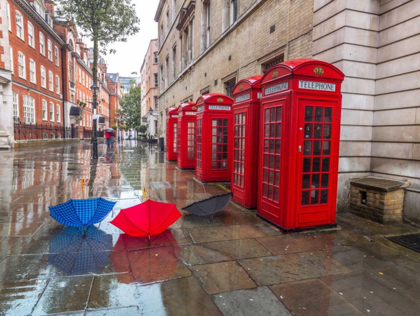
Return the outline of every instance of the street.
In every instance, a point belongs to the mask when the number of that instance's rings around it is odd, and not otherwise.
[[[175,164],[166,162],[164,154],[155,147],[133,141],[126,141],[112,152],[105,153],[105,144],[99,144],[99,159],[96,165],[91,164],[91,147],[89,142],[66,143],[59,145],[18,149],[0,154],[0,315],[205,315],[416,315],[420,309],[420,254],[386,240],[384,236],[416,232],[420,230],[407,224],[385,226],[348,214],[338,214],[338,229],[284,234],[249,210],[244,209],[231,202],[224,210],[211,217],[199,217],[186,214],[181,208],[211,196],[225,193],[230,189],[228,184],[202,184],[194,180],[194,171],[180,171]],[[121,209],[143,202],[143,187],[146,191],[146,199],[176,204],[183,216],[165,232],[151,239],[130,237],[109,223]],[[118,203],[102,223],[91,229],[92,239],[78,240],[70,234],[71,230],[55,222],[49,215],[48,207],[63,203],[71,199],[84,199],[99,196]],[[85,188],[80,184],[85,179]]]

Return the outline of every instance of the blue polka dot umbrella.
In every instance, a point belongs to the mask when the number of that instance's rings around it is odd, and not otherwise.
[[[49,207],[50,211],[50,216],[63,225],[73,227],[83,227],[85,232],[87,226],[88,227],[100,222],[108,215],[117,202],[112,202],[102,198],[93,198],[95,199],[70,200],[65,203],[55,206]]]

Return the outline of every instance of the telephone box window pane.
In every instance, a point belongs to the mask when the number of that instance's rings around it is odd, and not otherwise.
[[[321,193],[321,202],[319,203],[323,204],[327,204],[328,202],[328,190],[322,190]]]
[[[270,170],[269,173],[269,178],[267,182],[271,184],[273,184],[273,171]]]
[[[320,175],[318,174],[313,174],[312,177],[312,188],[319,188],[320,179]]]
[[[274,140],[270,140],[270,153],[274,153],[275,145],[275,141]]]
[[[279,124],[276,124],[276,136],[277,138],[281,138],[281,128],[282,124],[281,123],[277,123]]]
[[[271,108],[270,110],[271,116],[270,120],[271,122],[275,122],[276,118],[275,112],[276,110],[275,108]]]
[[[305,124],[305,136],[304,134],[305,139],[313,138],[312,137],[312,131],[313,125],[311,124]]]
[[[280,170],[280,156],[276,156],[275,168],[276,170]]]
[[[314,138],[317,139],[321,139],[322,137],[322,125],[318,124],[315,125],[315,129]]]
[[[265,155],[264,158],[264,167],[268,168],[269,166],[269,155]]]
[[[302,178],[302,189],[309,189],[310,187],[310,175],[304,174]]]
[[[265,123],[268,123],[269,121],[269,115],[270,111],[271,110],[267,109],[265,111]]]
[[[324,122],[328,123],[332,122],[332,108],[325,108],[325,113]]]
[[[276,172],[275,175],[275,180],[274,184],[277,186],[279,186],[279,172]]]
[[[263,176],[263,182],[268,182],[268,170],[266,169],[264,169]]]
[[[264,152],[267,153],[269,152],[269,140],[265,140],[264,144],[265,142],[265,148]]]
[[[218,120],[214,119],[212,121],[212,126],[217,126],[217,121]],[[214,133],[214,132],[213,131],[213,133]]]
[[[279,192],[278,188],[274,188],[274,195],[273,200],[277,202],[279,201]]]
[[[323,174],[322,177],[321,187],[324,188],[328,188],[329,184],[329,174]]]
[[[310,172],[311,170],[311,159],[309,158],[304,158],[303,161],[303,172]]]
[[[281,108],[277,108],[277,115],[276,120],[277,122],[281,122],[282,120],[282,112]]]
[[[312,153],[312,142],[310,141],[305,141],[304,144],[304,155],[306,156],[310,156]]]
[[[274,138],[275,136],[275,126],[276,125],[272,124],[270,126],[270,138]]]
[[[316,107],[315,110],[315,122],[323,122],[323,107]]]
[[[324,158],[322,162],[322,171],[324,172],[328,172],[330,169],[330,159],[328,158]]]
[[[309,191],[302,191],[302,203],[301,201],[302,206],[304,206],[309,205],[309,201],[310,193]]]
[[[327,124],[325,124],[324,127],[324,137],[322,138],[327,139],[331,139],[331,125]]]
[[[328,156],[329,154],[330,156],[330,141],[324,141],[323,144],[323,154]]]
[[[317,190],[312,190],[311,193],[311,203],[312,205],[319,204],[319,191]]]
[[[266,197],[267,197],[267,186],[265,183],[263,186],[263,196]]]
[[[319,158],[315,158],[313,159],[312,172],[319,172],[320,170],[321,159]]]
[[[266,125],[265,126],[265,137],[268,138],[269,136],[269,130],[270,126],[268,124]]]
[[[270,166],[269,164],[270,169],[273,169],[274,167],[274,156],[272,155],[270,155]]]
[[[272,186],[268,186],[268,198],[272,199],[273,197],[273,187]]]
[[[316,156],[321,155],[321,141],[314,141],[314,148],[313,155]]]
[[[276,141],[276,154],[280,154],[281,152],[281,140],[279,139],[277,140]]]
[[[311,106],[306,106],[305,109],[305,122],[312,122],[313,120],[313,107]]]

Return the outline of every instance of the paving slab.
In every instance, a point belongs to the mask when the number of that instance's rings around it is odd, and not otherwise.
[[[216,263],[205,265],[200,265],[191,267],[193,274],[199,279],[203,286],[203,287],[208,294],[212,294],[243,289],[255,288],[256,285],[240,265],[233,261],[228,262]]]
[[[84,311],[86,307],[90,291],[92,285],[93,277],[89,276],[90,277],[70,278],[59,278],[51,280],[41,297],[34,310],[32,315],[36,316],[40,315],[57,314],[69,312],[77,312]]]
[[[301,316],[305,315],[318,316],[322,316],[326,315],[333,316],[340,316],[363,315],[363,314],[336,292],[319,279],[314,279],[308,280],[276,285],[270,287],[273,292],[280,300],[291,312],[294,315]]]
[[[249,225],[236,225],[234,226],[208,227],[194,228],[187,229],[189,232],[194,241],[194,242],[198,243],[214,241],[220,241],[227,240],[242,239],[260,237],[267,236],[255,226]]]
[[[219,294],[213,295],[213,299],[215,303],[219,308],[223,315],[228,316],[287,316],[292,315],[287,309],[270,290],[269,288],[264,286],[249,290],[241,290]]]
[[[239,262],[244,269],[259,286],[266,285],[271,285],[320,277],[328,275],[343,274],[352,272],[350,269],[335,260],[326,253],[319,251],[311,253],[304,253],[285,255],[251,259],[239,260]]]
[[[142,315],[140,308],[136,306],[132,307],[129,307],[113,309],[103,310],[88,310],[85,315],[92,316],[122,316],[120,315],[129,316],[138,316]]]

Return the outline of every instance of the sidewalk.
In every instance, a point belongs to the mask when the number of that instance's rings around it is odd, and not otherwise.
[[[0,315],[200,315],[416,315],[420,309],[420,254],[388,241],[384,236],[414,233],[420,230],[409,225],[385,226],[347,214],[338,215],[339,230],[313,231],[286,235],[256,216],[255,212],[242,210],[231,203],[225,210],[212,217],[183,216],[165,233],[152,239],[150,243],[145,239],[126,236],[108,222],[118,214],[119,209],[135,205],[141,202],[141,189],[145,187],[150,199],[176,204],[180,208],[211,195],[224,193],[223,187],[215,185],[201,185],[193,180],[194,171],[179,171],[174,164],[165,162],[164,156],[147,145],[128,141],[113,153],[102,152],[98,164],[91,167],[89,144],[67,144],[62,146],[28,150],[22,149],[0,155]],[[76,260],[69,267],[69,262],[81,254],[61,253],[54,245],[65,229],[49,217],[48,206],[62,203],[72,198],[82,198],[82,193],[79,182],[81,178],[89,179],[86,196],[101,196],[118,202],[114,210],[98,228],[103,232],[105,249],[93,251],[88,263]]]

